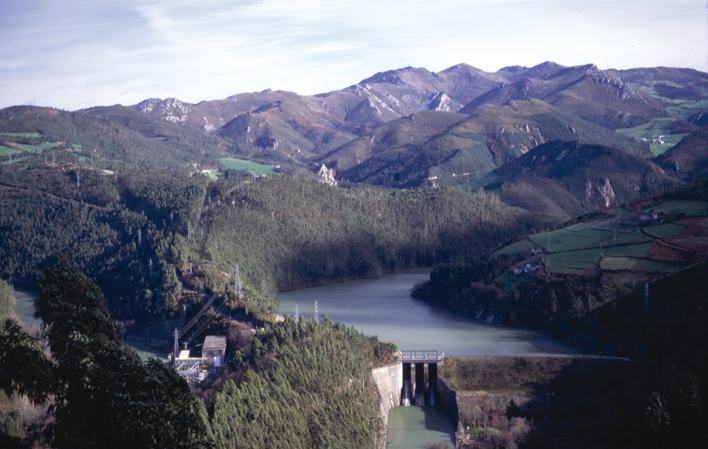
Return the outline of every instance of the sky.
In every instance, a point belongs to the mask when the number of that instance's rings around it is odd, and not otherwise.
[[[602,69],[667,66],[693,68],[708,73],[708,5],[705,0],[424,0],[5,0],[0,1],[0,108],[24,104],[72,110],[101,105],[133,105],[147,98],[175,98],[192,103],[267,89],[293,91],[305,96],[345,88],[377,72],[410,66],[440,71],[462,62],[490,72],[512,65],[532,66],[549,60],[567,66],[593,63]]]

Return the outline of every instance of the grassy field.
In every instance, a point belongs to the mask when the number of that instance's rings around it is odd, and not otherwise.
[[[544,248],[545,252],[560,252],[591,248],[642,243],[652,240],[648,236],[635,232],[615,232],[608,230],[601,230],[589,228],[575,232],[564,229],[550,232],[532,235],[528,238],[538,245]]]
[[[22,150],[22,151],[36,153],[40,153],[46,149],[54,148],[63,144],[62,142],[49,142],[36,145],[24,144],[16,143],[12,143],[13,146]]]
[[[650,226],[643,228],[643,231],[653,237],[661,239],[672,238],[684,231],[687,227],[679,224],[669,223],[664,223],[658,225]]]
[[[600,267],[604,270],[611,270],[613,271],[624,270],[650,272],[670,272],[679,270],[689,266],[686,264],[666,262],[648,259],[633,257],[605,257],[600,263]]]
[[[8,156],[9,154],[13,154],[20,153],[20,151],[15,149],[0,145],[0,156]]]
[[[671,106],[667,108],[667,110],[677,116],[684,118],[688,117],[696,113],[704,111],[708,108],[708,100],[705,100],[697,102],[687,102],[680,104],[676,106]]]
[[[600,269],[614,271],[626,270],[641,272],[670,272],[685,268],[687,264],[666,261],[665,257],[655,256],[651,251],[654,243],[673,238],[688,229],[684,224],[666,223],[640,228],[632,224],[631,217],[623,217],[630,212],[617,210],[601,218],[588,222],[579,223],[564,229],[532,235],[525,239],[502,248],[493,253],[495,256],[520,254],[527,256],[520,266],[527,263],[538,264],[537,259],[529,258],[532,249],[540,248],[543,250],[542,261],[545,271],[549,273],[562,273],[588,275]],[[708,201],[686,200],[673,200],[656,206],[650,210],[675,215],[682,212],[689,216],[703,215],[708,207]],[[514,285],[514,278],[519,276],[510,275],[509,281]]]
[[[544,256],[544,263],[546,267],[546,271],[553,272],[560,272],[581,274],[589,269],[597,267],[603,257],[611,256],[620,257],[645,257],[649,255],[653,242],[647,242],[638,244],[630,245],[611,246],[600,249],[598,248],[565,252],[559,253],[555,253]]]
[[[220,158],[219,160],[227,169],[231,169],[242,170],[248,171],[256,175],[271,174],[277,173],[274,171],[272,166],[245,160],[232,158]]]
[[[706,216],[706,212],[708,211],[708,201],[692,200],[671,200],[666,202],[645,210],[642,212],[647,213],[650,211],[657,213],[671,214],[684,213],[688,216]]]
[[[617,129],[617,133],[631,138],[636,140],[645,139],[651,142],[653,140],[661,140],[664,144],[650,144],[650,149],[653,155],[657,156],[679,143],[681,139],[688,134],[673,134],[673,130],[676,120],[672,118],[658,118],[652,120],[648,123],[633,128]],[[660,135],[664,137],[659,138]]]

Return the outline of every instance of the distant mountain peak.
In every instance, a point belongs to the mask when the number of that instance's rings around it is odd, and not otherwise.
[[[141,112],[147,112],[147,113],[151,112],[155,104],[159,103],[163,100],[159,98],[149,98],[142,101],[135,105],[129,106],[133,109],[137,110]]]

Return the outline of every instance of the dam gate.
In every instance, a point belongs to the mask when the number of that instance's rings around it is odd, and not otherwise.
[[[405,406],[435,406],[437,393],[438,365],[444,363],[444,353],[434,350],[402,350],[399,358],[402,366],[402,378],[401,401],[400,405]]]

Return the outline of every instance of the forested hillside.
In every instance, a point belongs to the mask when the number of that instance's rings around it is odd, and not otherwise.
[[[365,337],[357,331],[340,324],[334,324],[326,318],[323,323],[288,317],[284,323],[267,327],[255,335],[248,356],[244,358],[238,373],[232,377],[243,380],[237,384],[230,380],[226,381],[221,392],[216,395],[210,407],[211,433],[217,448],[261,448],[265,447],[286,448],[379,448],[383,437],[383,423],[378,413],[378,399],[376,390],[369,378],[369,370],[372,366],[392,361],[394,346],[377,342],[376,337]]]
[[[608,208],[660,193],[679,185],[680,181],[669,176],[660,168],[640,157],[607,146],[583,144],[579,142],[554,141],[540,145],[518,158],[498,168],[487,177],[491,182],[484,189],[497,192],[505,203],[532,211],[541,212],[568,220],[599,209]]]
[[[69,161],[53,164],[41,160],[4,166],[0,175],[1,194],[0,222],[2,277],[31,286],[35,270],[45,265],[54,251],[61,251],[105,290],[111,309],[120,320],[135,320],[138,327],[175,312],[180,304],[198,304],[200,292],[222,290],[224,283],[230,282],[233,266],[239,263],[246,296],[260,304],[253,309],[265,318],[276,309],[271,299],[276,291],[353,278],[377,276],[401,267],[426,265],[499,244],[515,235],[554,225],[556,219],[505,206],[496,195],[451,188],[402,192],[361,185],[337,188],[312,180],[278,176],[255,178],[250,176],[222,177],[215,181],[201,175],[190,176],[153,169],[124,169],[114,174],[91,168],[89,162]]]

